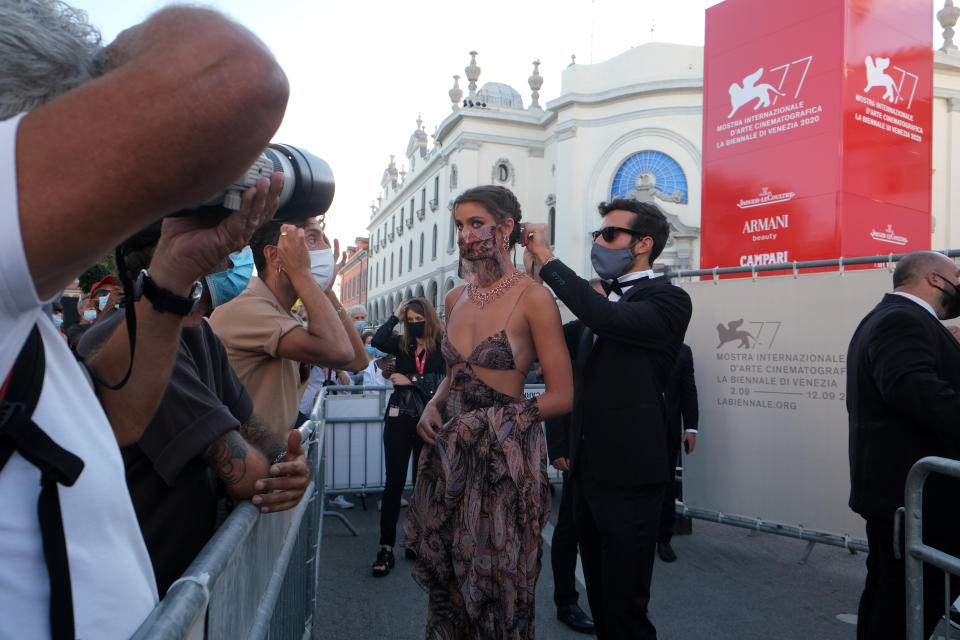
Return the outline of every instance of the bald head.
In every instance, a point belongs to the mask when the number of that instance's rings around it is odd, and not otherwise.
[[[931,251],[915,251],[908,254],[899,261],[893,275],[893,285],[895,289],[912,288],[923,282],[927,275],[934,271],[947,275],[955,274],[957,268],[954,262],[943,254]]]

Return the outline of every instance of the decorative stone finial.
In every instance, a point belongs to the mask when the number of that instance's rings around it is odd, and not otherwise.
[[[570,67],[575,66],[576,62],[576,56],[575,54],[571,54],[571,61],[569,65],[567,66]]]
[[[399,171],[400,178],[400,182],[402,185],[405,181],[405,175],[406,177],[407,173],[405,170],[405,166],[402,166],[400,172]]]
[[[538,60],[533,61],[534,69],[532,74],[528,79],[529,86],[532,91],[532,101],[529,108],[532,110],[543,110],[538,101],[539,97],[539,90],[542,86],[543,82],[543,78],[539,72],[539,65],[542,63]]]
[[[944,29],[943,34],[944,42],[939,51],[948,52],[957,51],[959,47],[952,41],[955,34],[954,27],[960,17],[960,8],[954,6],[953,0],[946,0],[944,7],[935,15]]]
[[[478,55],[476,51],[472,51],[468,53],[471,57],[470,64],[465,69],[466,76],[469,82],[468,87],[469,91],[468,100],[472,100],[476,98],[477,81],[479,78],[481,72],[481,68],[476,63],[476,56]]]
[[[417,124],[417,130],[422,132],[423,128],[422,114],[418,113]]]
[[[457,111],[460,107],[460,103],[463,97],[463,90],[458,86],[460,75],[453,75],[454,83],[453,87],[448,91],[448,95],[452,103],[452,110]]]

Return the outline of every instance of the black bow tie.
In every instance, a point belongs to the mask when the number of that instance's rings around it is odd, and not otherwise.
[[[609,296],[611,292],[615,293],[619,296],[623,295],[621,284],[617,279],[618,278],[614,278],[609,281],[601,280],[601,285],[606,295]]]

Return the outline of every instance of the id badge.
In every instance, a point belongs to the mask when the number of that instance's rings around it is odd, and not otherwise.
[[[388,412],[388,416],[391,417],[398,417],[399,415],[399,407],[397,406],[390,406]]]

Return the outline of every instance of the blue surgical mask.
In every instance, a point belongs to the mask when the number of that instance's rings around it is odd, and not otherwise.
[[[109,295],[103,295],[99,297],[98,303],[99,309],[101,312],[106,308],[107,303],[109,299]]]
[[[54,325],[59,328],[63,324],[63,320],[62,316],[57,315],[53,315],[52,320]]]
[[[377,357],[382,357],[386,355],[386,353],[381,351],[377,349],[371,345],[365,345],[365,349],[368,354],[373,355]]]
[[[354,321],[354,324],[358,332],[363,330],[367,325],[367,321]]]
[[[92,309],[88,309],[83,311],[83,319],[88,322],[92,322],[97,319],[97,311]]]
[[[252,276],[254,265],[252,252],[249,246],[240,251],[229,255],[233,266],[225,271],[206,275],[205,282],[210,293],[212,307],[216,307],[230,301],[246,288]]]

